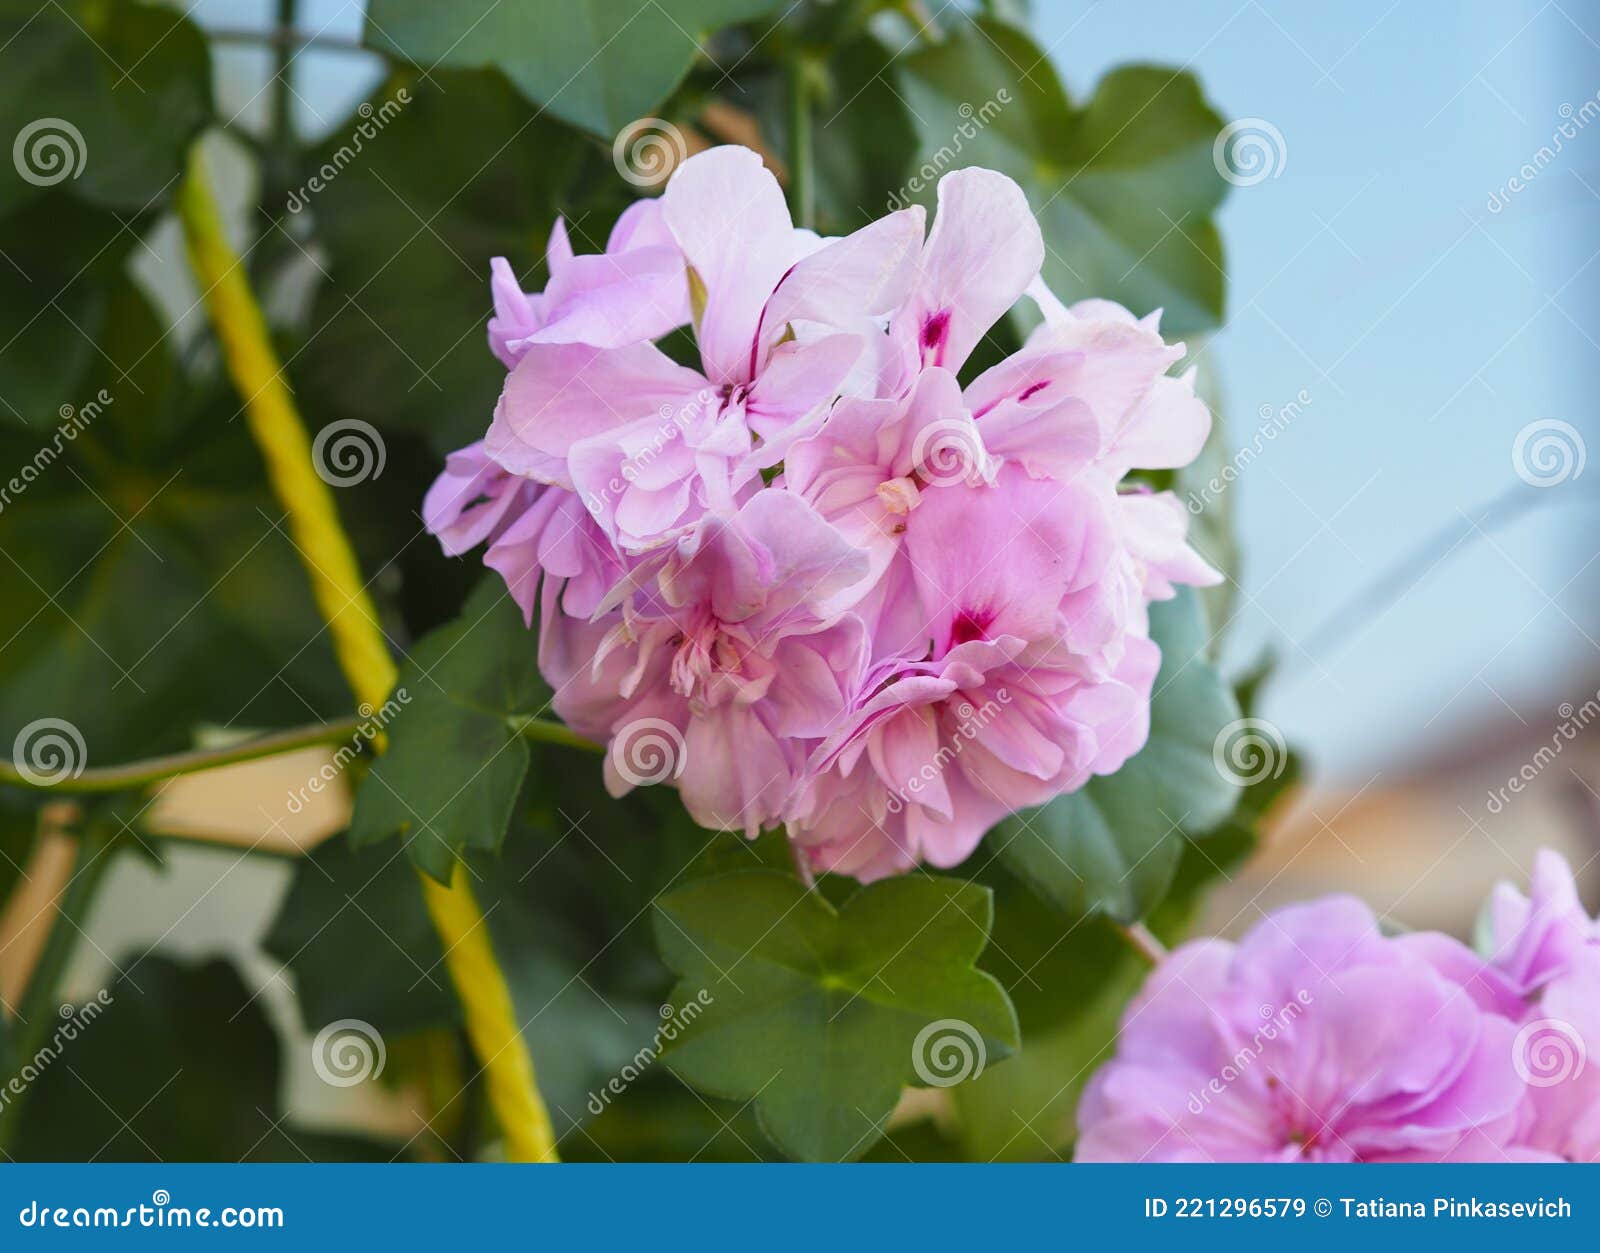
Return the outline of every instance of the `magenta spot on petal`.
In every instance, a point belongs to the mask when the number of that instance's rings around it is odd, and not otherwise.
[[[1018,397],[1019,403],[1025,402],[1032,396],[1050,386],[1050,380],[1040,380],[1027,387]]]
[[[985,639],[987,629],[993,620],[992,612],[973,609],[963,609],[957,613],[952,623],[951,640],[952,647],[975,640]]]
[[[923,323],[922,336],[922,344],[926,354],[938,355],[942,351],[948,332],[951,313],[947,308],[929,315]]]

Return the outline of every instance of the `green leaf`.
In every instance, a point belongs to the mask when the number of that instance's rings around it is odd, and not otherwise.
[[[70,410],[45,434],[7,421],[0,425],[0,464],[13,468],[0,490],[0,570],[8,593],[0,599],[0,639],[5,639],[6,681],[0,685],[0,737],[9,745],[22,728],[45,717],[71,722],[85,742],[87,765],[104,765],[186,747],[199,723],[250,727],[280,725],[346,709],[349,702],[279,509],[262,481],[261,463],[231,390],[192,391],[177,375],[164,348],[164,328],[138,290],[125,283],[111,292],[100,358]]]
[[[88,205],[57,191],[34,200],[0,221],[0,430],[23,425],[44,433],[61,424],[63,406],[80,407],[94,398],[88,379],[104,365],[96,346],[112,325],[110,314],[120,274],[143,224]]]
[[[848,1160],[859,1156],[880,1136],[904,1085],[941,1077],[949,1057],[929,1054],[946,1029],[955,1033],[974,1057],[997,1061],[1018,1045],[1016,1016],[999,982],[973,966],[987,941],[992,911],[990,892],[978,884],[912,875],[862,887],[839,911],[790,876],[757,869],[699,881],[658,900],[656,930],[662,957],[681,977],[673,996],[685,1027],[664,1053],[671,1070],[699,1089],[730,1099],[753,1100],[764,1130],[788,1156],[808,1160]]]
[[[508,983],[518,1021],[538,1062],[538,1081],[559,1136],[591,1118],[589,1098],[652,1037],[665,984],[647,999],[632,987],[617,989],[601,956],[613,937],[579,930],[588,905],[564,872],[562,850],[572,833],[566,823],[554,828],[518,821],[501,856],[473,857],[468,873],[488,921],[490,940]],[[388,1039],[461,1024],[460,1008],[414,872],[398,847],[386,845],[355,851],[343,840],[329,840],[301,864],[265,942],[266,949],[292,971],[303,1022],[312,1033],[341,1018],[365,1021]],[[590,845],[579,840],[588,878],[606,874]]]
[[[53,1161],[304,1161],[308,1156],[387,1161],[395,1149],[348,1138],[303,1133],[283,1121],[279,1104],[282,1052],[259,997],[251,996],[232,965],[220,959],[194,965],[150,954],[130,964],[102,995],[64,1017],[29,1064],[36,1073],[22,1104],[5,1113],[21,1119],[7,1150],[18,1159]]]
[[[899,71],[911,112],[921,121],[921,160],[931,174],[921,192],[931,203],[932,185],[946,170],[977,164],[1001,170],[1021,182],[1040,221],[1047,247],[1043,277],[1065,302],[1096,296],[1119,301],[1141,315],[1162,307],[1164,332],[1181,335],[1218,325],[1223,313],[1223,249],[1211,215],[1228,190],[1212,159],[1212,145],[1223,124],[1188,72],[1153,66],[1124,66],[1108,73],[1084,106],[1072,107],[1045,53],[1026,33],[1004,22],[982,18],[903,59]]]
[[[486,0],[442,5],[429,0],[370,0],[365,38],[368,45],[427,67],[498,67],[527,98],[556,116],[608,139],[630,122],[651,112],[679,83],[699,53],[700,41],[723,25],[756,17],[776,7],[776,0],[676,0],[668,7],[651,0],[568,0],[564,4],[502,3]]]
[[[0,135],[7,144],[22,143],[21,160],[0,163],[0,216],[39,195],[45,186],[57,186],[99,206],[141,211],[166,203],[179,184],[187,148],[211,117],[210,65],[206,42],[198,29],[170,7],[119,0],[68,0],[41,6],[29,0],[4,0],[0,5],[0,46],[5,48],[7,71],[0,79]]]
[[[862,36],[836,49],[819,65],[825,88],[813,106],[817,198],[826,231],[842,234],[858,229],[897,206],[917,143],[916,123],[892,85],[893,51],[872,36]]]
[[[1001,860],[1072,919],[1100,911],[1126,923],[1143,918],[1167,892],[1183,848],[1184,830],[1203,832],[1225,819],[1238,799],[1238,785],[1218,770],[1212,757],[1215,740],[1222,728],[1239,717],[1235,696],[1206,657],[1207,636],[1204,617],[1193,592],[1184,588],[1174,600],[1150,606],[1151,636],[1162,649],[1162,664],[1154,683],[1150,735],[1146,746],[1114,775],[1094,778],[1083,789],[1002,821],[987,837]]]
[[[486,347],[485,328],[490,312],[489,261],[502,254],[529,288],[541,287],[544,242],[576,176],[599,165],[620,189],[607,156],[588,149],[572,132],[537,114],[495,74],[442,71],[419,80],[408,70],[389,79],[361,106],[372,111],[337,124],[322,146],[307,156],[297,199],[308,205],[328,254],[329,281],[319,286],[311,317],[313,333],[293,364],[297,390],[313,422],[355,417],[386,429],[421,429],[441,453],[479,438],[486,428],[506,372]],[[575,248],[598,252],[610,226],[579,209],[571,225]],[[441,17],[457,9],[430,5]]]
[[[442,949],[428,915],[413,869],[397,847],[381,846],[357,851],[347,840],[329,839],[296,864],[294,876],[262,945],[292,972],[303,1021],[312,1032],[339,1019],[357,1019],[370,1023],[383,1034],[396,1036],[433,1027],[456,1025],[460,1008],[441,961]]]
[[[498,576],[483,578],[456,621],[429,634],[418,645],[401,671],[392,700],[402,708],[387,726],[388,747],[362,781],[356,799],[349,838],[359,848],[402,832],[409,857],[418,868],[448,885],[457,860],[467,849],[498,850],[530,764],[530,748],[519,732],[522,722],[545,712],[550,697],[537,669],[537,641]]]
[[[982,873],[995,895],[995,926],[982,964],[1006,986],[1017,1009],[1023,1041],[1016,1055],[951,1092],[964,1156],[975,1161],[1054,1159],[1071,1139],[1071,1119],[1078,1095],[1097,1062],[1113,1044],[1120,1011],[1148,968],[1107,920],[1095,916],[1067,924],[1058,911],[1000,865],[990,860]]]

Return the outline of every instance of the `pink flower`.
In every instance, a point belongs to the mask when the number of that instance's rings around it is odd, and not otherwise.
[[[531,344],[587,343],[610,348],[658,338],[689,321],[688,289],[682,255],[663,222],[660,201],[638,201],[618,219],[603,253],[574,255],[563,220],[555,220],[545,254],[549,280],[544,292],[530,295],[522,291],[507,261],[500,256],[491,260],[491,289],[495,311],[488,328],[490,347],[508,369],[513,368]]]
[[[1079,1106],[1078,1161],[1498,1161],[1535,1156],[1516,1144],[1526,1089],[1512,1058],[1518,1024],[1475,996],[1468,986],[1484,967],[1468,950],[1438,935],[1424,945],[1384,937],[1367,907],[1352,898],[1332,897],[1279,911],[1260,922],[1237,944],[1213,939],[1188,943],[1163,959],[1124,1014],[1115,1056],[1094,1075]]]
[[[621,562],[573,493],[510,474],[486,455],[481,441],[449,455],[445,469],[424,497],[423,517],[426,528],[438,537],[445,554],[455,556],[487,541],[484,564],[500,573],[531,626],[540,573],[545,571],[565,586],[564,612],[587,616],[624,571]]]
[[[1570,868],[1560,855],[1546,848],[1537,853],[1528,897],[1505,881],[1496,885],[1480,919],[1480,940],[1493,974],[1481,981],[1496,997],[1513,1002],[1521,1022],[1513,1048],[1514,1063],[1528,1086],[1526,1126],[1517,1143],[1523,1147],[1569,1161],[1600,1161],[1600,990],[1600,929],[1581,903]]]
[[[577,491],[605,531],[623,550],[640,552],[672,538],[708,510],[732,511],[761,485],[760,472],[780,462],[790,443],[824,415],[864,349],[862,333],[899,303],[909,283],[921,226],[921,210],[901,210],[844,239],[824,244],[793,227],[779,187],[754,152],[722,147],[693,157],[677,168],[662,199],[662,219],[681,250],[687,271],[702,370],[679,367],[651,344],[530,344],[512,371],[485,446],[504,467]]]
[[[1018,808],[1037,805],[1082,785],[1092,774],[1113,772],[1146,741],[1150,691],[1160,654],[1146,637],[1121,639],[1109,673],[1098,674],[1072,646],[1074,596],[1096,584],[1110,555],[1110,526],[1104,510],[1080,488],[1035,480],[1007,468],[993,486],[926,488],[906,530],[907,580],[900,604],[882,607],[877,642],[900,634],[900,645],[875,660],[862,687],[863,699],[814,755],[789,814],[791,835],[818,867],[869,879],[907,869],[921,860],[945,868],[965,860],[992,825]]]
[[[860,619],[823,616],[821,608],[834,593],[859,578],[866,559],[792,493],[759,492],[733,516],[710,515],[663,553],[635,568],[612,595],[621,601],[621,615],[580,629],[581,646],[560,640],[551,651],[587,667],[546,673],[556,685],[555,709],[569,725],[611,746],[606,765],[607,786],[618,796],[641,781],[632,763],[633,731],[644,724],[678,741],[673,773],[690,814],[704,827],[741,829],[751,835],[778,819],[809,749],[832,729],[853,696],[866,655]]]
[[[1536,856],[1531,882],[1531,898],[1506,881],[1496,885],[1481,917],[1482,940],[1489,962],[1506,977],[1519,994],[1529,996],[1551,979],[1569,971],[1586,948],[1600,952],[1600,927],[1588,914],[1579,899],[1573,875],[1565,860],[1553,850],[1541,849]]]
[[[524,293],[503,261],[494,262],[489,342],[509,372],[484,441],[452,455],[424,504],[425,521],[451,555],[480,544],[528,617],[540,606],[539,664],[569,725],[607,744],[606,782],[617,793],[643,782],[673,782],[700,823],[750,833],[782,821],[816,867],[867,877],[964,860],[995,821],[1117,769],[1145,743],[1158,651],[1148,638],[1148,602],[1219,577],[1187,545],[1187,516],[1173,496],[1121,485],[1129,469],[1179,466],[1203,444],[1210,421],[1189,380],[1166,377],[1183,348],[1163,343],[1156,322],[1095,301],[1066,310],[1037,282],[1044,244],[1020,188],[994,171],[962,170],[940,180],[938,212],[927,238],[920,208],[892,214],[841,240],[794,228],[777,184],[752,151],[721,147],[682,162],[662,197],[630,208],[599,255],[575,256],[560,221],[550,236],[547,289]],[[956,378],[982,336],[1027,292],[1045,315],[1026,347],[961,387]],[[690,322],[700,360],[680,366],[652,341]]]

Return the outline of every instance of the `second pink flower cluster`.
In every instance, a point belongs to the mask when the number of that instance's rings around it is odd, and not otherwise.
[[[566,723],[608,746],[605,772],[611,791],[672,779],[699,824],[751,833],[782,824],[813,867],[873,879],[925,862],[944,867],[965,860],[995,821],[1116,770],[1145,743],[1159,651],[1149,638],[1147,604],[1220,577],[1186,545],[1186,513],[1174,495],[1126,487],[1129,470],[1182,467],[1198,454],[1211,423],[1188,378],[1167,373],[1184,351],[1121,307],[1097,300],[1065,308],[1039,280],[1045,245],[1020,188],[1002,174],[971,168],[944,177],[931,233],[919,206],[895,212],[844,238],[826,239],[793,225],[779,185],[752,151],[726,146],[685,161],[659,199],[636,202],[619,220],[603,253],[576,255],[559,221],[549,243],[546,290],[526,294],[503,260],[494,264],[490,344],[509,374],[485,439],[454,454],[425,500],[425,521],[451,555],[481,545],[529,620],[540,613],[540,666]],[[960,383],[987,332],[1026,295],[1043,317],[1023,347]]]

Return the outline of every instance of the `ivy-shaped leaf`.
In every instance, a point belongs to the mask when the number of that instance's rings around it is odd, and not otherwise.
[[[58,186],[93,204],[140,212],[164,204],[178,187],[187,148],[213,114],[208,47],[198,28],[171,7],[120,0],[62,0],[43,5],[27,0],[0,0],[0,46],[5,49],[6,73],[0,76],[0,137],[17,159],[0,163],[0,216],[39,195],[44,187]]]
[[[368,45],[427,67],[498,67],[536,106],[609,140],[626,124],[654,110],[684,76],[699,53],[701,42],[719,27],[758,16],[776,7],[777,0],[675,0],[668,6],[652,0],[567,0],[563,3],[507,3],[485,0],[440,4],[432,0],[370,0],[365,38]]]
[[[1154,682],[1150,734],[1146,746],[1114,775],[1094,778],[1083,789],[1002,821],[986,838],[1005,863],[1072,919],[1100,911],[1127,923],[1144,917],[1166,894],[1184,847],[1184,831],[1205,832],[1226,818],[1238,799],[1239,785],[1217,768],[1213,754],[1218,732],[1240,716],[1235,696],[1207,657],[1205,620],[1193,591],[1184,588],[1175,599],[1150,606],[1151,635],[1162,651],[1162,664]]]
[[[858,1157],[881,1135],[905,1085],[946,1079],[1008,1055],[1019,1043],[1016,1016],[1000,983],[973,965],[986,944],[992,917],[991,893],[977,884],[916,874],[864,886],[838,910],[790,876],[757,869],[699,881],[663,896],[657,903],[657,940],[663,958],[681,977],[673,995],[682,1029],[663,1055],[675,1074],[713,1095],[754,1102],[763,1128],[784,1153],[803,1160],[848,1160]]]
[[[1125,66],[1108,73],[1085,105],[1073,108],[1045,52],[1023,31],[1001,21],[979,18],[902,60],[899,71],[909,106],[921,125],[921,158],[930,176],[918,190],[931,204],[932,184],[947,169],[979,164],[1002,170],[1023,184],[1047,241],[1044,278],[1065,302],[1094,297],[1117,300],[1141,315],[1162,307],[1164,331],[1180,335],[1218,325],[1223,314],[1223,249],[1211,215],[1228,189],[1213,161],[1212,146],[1223,125],[1188,72],[1153,66]]]
[[[457,859],[468,849],[499,849],[530,765],[530,750],[519,729],[526,720],[545,713],[550,695],[538,672],[536,639],[498,577],[483,578],[456,621],[425,636],[403,668],[391,701],[400,708],[385,728],[389,746],[360,784],[349,835],[358,848],[403,832],[407,853],[418,868],[448,885]]]

